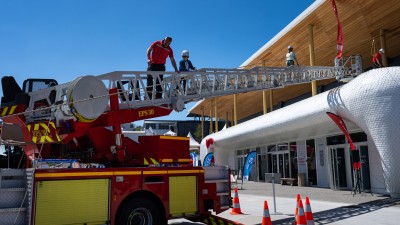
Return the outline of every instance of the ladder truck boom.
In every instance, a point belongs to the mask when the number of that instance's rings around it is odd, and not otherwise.
[[[361,57],[355,56],[336,61],[336,67],[257,67],[250,69],[232,69],[208,68],[178,74],[174,72],[140,71],[116,71],[97,76],[90,75],[79,77],[68,83],[58,84],[54,79],[25,79],[22,90],[12,76],[2,77],[3,95],[1,102],[0,117],[2,121],[1,142],[22,149],[27,157],[26,167],[34,167],[27,190],[33,199],[20,205],[25,205],[26,218],[19,224],[109,224],[113,225],[130,224],[164,225],[169,218],[189,218],[195,221],[212,216],[211,211],[218,213],[228,209],[232,203],[230,188],[229,169],[225,166],[193,167],[189,153],[189,139],[185,137],[177,137],[153,135],[149,136],[141,136],[135,141],[123,135],[120,125],[136,121],[168,115],[173,111],[182,111],[186,103],[220,96],[263,90],[275,89],[322,79],[333,79],[348,80],[361,73]],[[146,85],[148,77],[153,78],[153,86]],[[0,221],[9,221],[3,216],[0,204]],[[182,79],[186,81],[186,85],[181,84]],[[89,207],[82,208],[81,204]]]
[[[108,149],[96,149],[96,153],[90,155],[91,159],[85,156],[86,160],[101,162],[113,160],[111,152],[117,157],[117,161],[129,164],[125,156],[128,151],[128,155],[136,153],[126,150],[122,150],[124,141],[119,127],[123,124],[145,119],[153,118],[170,114],[172,110],[182,111],[186,103],[208,98],[247,92],[280,88],[287,86],[318,80],[336,78],[351,78],[361,73],[360,58],[356,56],[347,59],[351,66],[339,63],[334,67],[257,67],[250,69],[229,69],[207,68],[196,71],[179,74],[172,72],[142,71],[117,71],[97,76],[81,76],[71,82],[58,85],[55,80],[29,79],[25,81],[23,90],[8,98],[14,100],[4,103],[0,111],[3,121],[18,124],[22,127],[24,140],[19,141],[29,143],[25,149],[28,155],[32,156],[34,145],[44,143],[56,143],[69,144],[73,148],[82,136],[87,138],[82,142],[88,141],[96,146],[98,137],[97,133],[101,131],[106,135],[112,133],[114,137],[112,150]],[[162,92],[156,95],[156,85],[147,87],[147,76],[152,76],[155,81],[160,84]],[[49,86],[39,90],[32,90],[33,86]],[[185,87],[180,84],[181,80],[187,81]],[[43,136],[43,129],[48,131]],[[111,125],[112,129],[105,129]],[[159,74],[163,74],[164,80]]]

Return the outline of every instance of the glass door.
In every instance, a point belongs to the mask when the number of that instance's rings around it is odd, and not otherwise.
[[[361,185],[362,190],[370,190],[371,188],[370,176],[369,163],[368,150],[368,146],[365,142],[365,144],[358,144],[358,147],[360,155],[361,170],[361,174],[362,186]]]
[[[267,173],[267,155],[263,154],[265,155],[258,155],[258,166],[259,176],[259,180],[263,180],[264,182],[265,178],[265,173]]]
[[[331,164],[331,178],[334,190],[335,189],[347,188],[346,170],[345,149],[344,147],[333,146],[329,146],[329,153]]]

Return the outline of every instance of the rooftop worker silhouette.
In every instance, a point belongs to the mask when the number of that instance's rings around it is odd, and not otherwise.
[[[384,49],[381,48],[373,57],[372,61],[373,63],[373,68],[379,68],[384,67],[382,63],[382,54],[384,54]]]
[[[167,56],[169,57],[172,65],[175,71],[175,72],[179,73],[174,57],[172,47],[171,49],[170,45],[172,41],[172,38],[168,36],[162,40],[156,41],[153,43],[151,45],[147,50],[148,66],[147,71],[166,71],[165,65]],[[155,78],[151,74],[147,74],[147,90],[150,100],[152,96],[153,82]],[[162,89],[160,83],[163,79],[163,74],[159,74],[160,80],[156,79],[156,98],[162,98]]]
[[[294,64],[295,61],[298,67],[299,65],[299,64],[296,57],[295,53],[293,52],[293,48],[292,46],[288,46],[288,53],[286,55],[286,65],[289,66],[293,66]]]

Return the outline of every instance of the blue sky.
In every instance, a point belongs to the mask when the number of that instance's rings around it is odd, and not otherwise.
[[[166,1],[102,0],[37,0],[33,1],[11,0],[1,0],[0,7],[0,75],[13,75],[21,86],[23,81],[28,78],[54,78],[60,83],[68,82],[79,76],[86,75],[96,75],[119,70],[146,70],[147,62],[146,51],[150,44],[167,36],[173,36],[172,46],[177,62],[181,59],[180,54],[183,49],[190,50],[190,58],[196,68],[236,68],[240,65],[310,5],[315,1],[313,0],[279,1],[265,0],[248,0],[244,1],[218,0],[185,1],[181,0]],[[186,120],[187,110],[179,113],[174,112],[169,116],[156,119]],[[167,59],[167,71],[173,70],[171,65]],[[194,103],[185,106],[189,110]]]

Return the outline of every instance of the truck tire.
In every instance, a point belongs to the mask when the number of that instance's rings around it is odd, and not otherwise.
[[[119,211],[115,220],[117,225],[165,225],[166,222],[162,215],[163,215],[158,208],[154,202],[148,199],[144,198],[133,198],[124,204]]]

